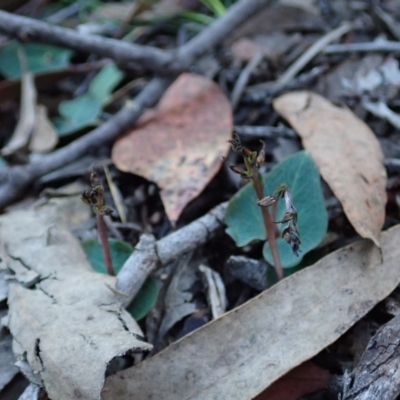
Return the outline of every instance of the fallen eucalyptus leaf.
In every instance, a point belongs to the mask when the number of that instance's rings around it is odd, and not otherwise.
[[[381,252],[368,241],[363,240],[333,252],[312,266],[295,273],[240,307],[231,311],[170,346],[153,357],[129,369],[108,377],[102,394],[104,400],[119,399],[149,400],[153,399],[174,400],[184,398],[193,400],[216,399],[242,400],[252,398],[296,366],[311,358],[336,340],[377,304],[394,290],[400,282],[400,246],[400,224],[381,234]]]
[[[336,106],[323,97],[313,92],[301,91],[284,94],[276,99],[273,104],[276,111],[290,122],[301,137],[303,145],[311,154],[318,167],[321,174],[343,206],[344,212],[355,229],[361,237],[371,239],[378,247],[380,234],[385,219],[386,189],[387,177],[383,163],[384,157],[379,142],[369,127],[348,109]]]
[[[137,174],[157,183],[161,190],[161,195],[167,214],[171,221],[176,222],[182,211],[188,203],[197,197],[218,170],[229,148],[227,141],[231,136],[233,126],[231,105],[225,95],[215,83],[204,77],[184,72],[168,89],[155,109],[147,111],[139,121],[136,127],[126,135],[117,140],[112,151],[112,158],[116,166],[121,170]]]

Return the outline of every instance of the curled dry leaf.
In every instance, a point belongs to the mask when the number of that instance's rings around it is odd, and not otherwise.
[[[23,73],[21,84],[21,100],[20,117],[12,136],[6,146],[2,148],[1,153],[2,156],[10,156],[28,144],[35,122],[35,110],[37,95],[33,76],[30,72]]]
[[[227,313],[138,365],[108,378],[103,393],[103,400],[124,399],[146,400],[153,399],[173,400],[180,399],[222,399],[239,400],[252,398],[296,366],[309,359],[336,340],[380,301],[388,296],[400,283],[400,246],[400,225],[382,233],[381,241],[382,257],[380,250],[369,241],[363,240],[329,254],[314,265],[290,276],[242,306]]]
[[[387,176],[383,163],[384,157],[379,142],[369,127],[348,109],[336,106],[323,97],[315,93],[304,91],[285,94],[274,101],[274,109],[291,124],[301,137],[304,146],[311,154],[318,167],[321,174],[343,206],[344,211],[356,231],[364,238],[371,239],[378,247],[380,234],[385,219],[386,189]]]
[[[105,376],[107,365],[113,358],[132,350],[149,350],[153,347],[140,339],[142,332],[130,315],[122,308],[116,294],[112,289],[115,284],[115,278],[97,273],[91,269],[80,244],[68,229],[59,221],[56,207],[44,207],[13,212],[0,217],[0,256],[14,273],[14,279],[9,289],[8,300],[9,311],[6,323],[13,337],[13,350],[20,366],[28,363],[35,376],[35,381],[43,384],[50,398],[62,400],[67,399],[99,399]],[[29,289],[19,284],[27,282],[26,275],[33,271],[36,275],[35,283],[31,281]],[[75,202],[81,202],[76,196]]]
[[[230,137],[233,127],[231,107],[229,101],[216,84],[206,78],[196,75],[187,73],[180,76],[164,95],[156,109],[148,111],[138,122],[138,126],[116,142],[112,151],[112,158],[116,166],[121,170],[137,174],[155,182],[159,185],[166,212],[171,221],[176,221],[186,205],[198,195],[218,170],[229,148],[227,141]]]

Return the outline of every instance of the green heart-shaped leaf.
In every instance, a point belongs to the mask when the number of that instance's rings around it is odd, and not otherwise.
[[[299,263],[304,255],[317,246],[325,236],[327,229],[327,215],[318,170],[308,151],[301,151],[285,160],[264,176],[264,195],[271,195],[280,184],[285,183],[290,187],[293,203],[297,210],[298,216],[298,223],[301,241],[300,256],[296,257],[293,253],[290,246],[282,239],[278,239],[277,243],[282,265],[285,268],[293,267]],[[256,203],[257,200],[252,181],[232,197],[226,212],[227,233],[233,238],[238,246],[243,246],[256,239],[263,240],[267,238],[264,226],[261,209]],[[284,200],[279,200],[276,221],[282,220],[285,211]],[[273,265],[273,261],[268,242],[264,245],[263,254],[265,259]],[[277,224],[277,227],[281,233],[285,224]]]
[[[96,123],[104,104],[106,103],[114,89],[123,78],[123,73],[113,64],[108,64],[95,76],[90,84],[87,92],[71,100],[62,101],[59,106],[60,117],[53,119],[53,122],[60,136],[65,136]]]
[[[21,47],[25,54],[27,62],[27,67],[28,71],[33,73],[53,71],[64,68],[69,65],[69,61],[73,53],[71,50],[54,46],[43,44],[30,43],[26,44],[21,44],[16,41],[12,41],[0,49],[0,57],[1,61],[0,66],[0,71],[2,75],[8,79],[15,79],[20,78],[22,74],[18,54],[18,48]]]
[[[158,286],[156,280],[150,276],[145,282],[134,299],[127,308],[127,310],[135,320],[141,320],[152,309],[157,299],[158,293]],[[107,272],[104,261],[103,250],[101,245],[98,240],[87,240],[82,243],[83,248],[87,256],[90,263],[95,271],[105,274],[107,274]],[[121,269],[125,262],[134,250],[134,248],[129,244],[125,242],[113,239],[109,239],[110,250],[114,271],[117,274]]]
[[[127,308],[127,311],[131,314],[133,318],[137,321],[141,319],[147,315],[149,311],[153,308],[156,302],[158,295],[159,288],[157,282],[153,277],[149,277],[145,282],[134,299],[131,303]]]
[[[90,263],[95,271],[104,274],[108,274],[104,261],[103,250],[101,245],[97,239],[85,240],[87,241],[82,242],[82,246],[85,252]],[[109,239],[110,250],[111,254],[112,261],[115,274],[118,274],[120,270],[125,262],[129,257],[134,250],[134,248],[129,244],[125,242],[114,239]]]

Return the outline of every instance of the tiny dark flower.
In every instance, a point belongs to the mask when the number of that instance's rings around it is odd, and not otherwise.
[[[277,221],[274,223],[285,223],[293,220],[294,218],[296,221],[297,217],[297,213],[290,212],[286,212],[282,220],[281,221]]]
[[[237,133],[235,131],[233,134],[233,138],[227,141],[231,144],[231,146],[232,150],[237,153],[242,154],[244,149],[242,145],[239,137]]]
[[[282,238],[286,240],[289,245],[291,246],[293,252],[296,256],[300,256],[298,254],[300,250],[299,248],[301,243],[298,232],[297,227],[295,228],[289,223],[284,229],[282,233]]]
[[[258,170],[264,163],[265,159],[265,152],[264,148],[265,144],[261,139],[260,141],[262,144],[262,148],[258,154],[257,158],[256,159],[256,166]]]

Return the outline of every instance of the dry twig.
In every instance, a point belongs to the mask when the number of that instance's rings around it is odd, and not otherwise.
[[[222,203],[213,209],[207,214],[184,227],[157,241],[152,235],[142,235],[134,251],[118,274],[116,288],[116,290],[125,294],[122,302],[128,306],[139,290],[148,276],[158,268],[171,262],[184,254],[196,249],[210,239],[218,229],[222,228],[227,203]]]

